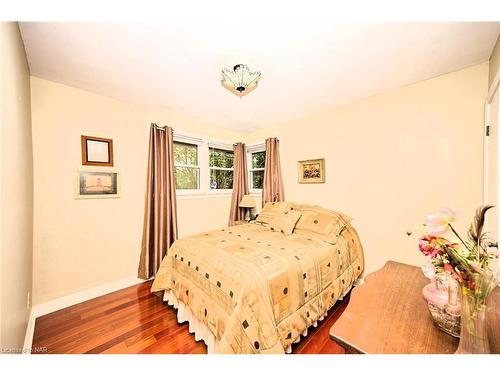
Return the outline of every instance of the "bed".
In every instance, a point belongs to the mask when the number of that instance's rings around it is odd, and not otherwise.
[[[364,262],[362,247],[358,235],[346,215],[316,206],[302,205],[289,202],[267,204],[254,223],[239,225],[189,236],[178,240],[174,243],[163,260],[153,282],[151,292],[163,292],[163,299],[176,308],[179,322],[188,321],[190,332],[194,332],[196,340],[204,340],[210,353],[283,353],[291,351],[291,345],[307,334],[307,329],[325,317],[331,307],[348,292],[363,270]]]

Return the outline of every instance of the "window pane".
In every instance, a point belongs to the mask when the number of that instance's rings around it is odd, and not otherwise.
[[[257,171],[251,171],[251,177],[252,185],[252,189],[262,189],[263,185],[264,170],[259,170]]]
[[[209,167],[229,168],[233,168],[234,151],[232,151],[213,148],[209,148]]]
[[[176,189],[199,189],[199,169],[192,167],[175,167]]]
[[[190,165],[198,165],[198,149],[197,145],[190,144],[179,142],[174,142],[173,146],[174,158],[175,164]]]
[[[232,189],[233,183],[233,170],[226,170],[210,169],[210,185],[211,189]]]
[[[265,162],[265,151],[260,152],[252,153],[252,169],[263,168],[264,168]]]

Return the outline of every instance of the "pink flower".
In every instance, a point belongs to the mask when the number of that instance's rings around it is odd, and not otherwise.
[[[476,286],[476,285],[470,274],[465,272],[462,272],[461,275],[461,280],[458,280],[459,282],[467,288],[471,290],[474,290]]]
[[[459,274],[455,271],[454,267],[449,263],[445,263],[443,269],[444,267],[444,271],[450,273],[452,278],[459,282],[461,282],[463,281]]]
[[[443,208],[438,214],[428,215],[426,217],[426,221],[425,226],[428,234],[434,236],[438,236],[446,233],[449,228],[449,224],[455,221],[458,213],[458,211],[452,208]]]
[[[438,215],[427,215],[426,217],[426,221],[425,225],[427,233],[434,236],[441,235],[445,233],[448,229],[448,222]]]
[[[440,210],[440,215],[450,223],[455,221],[458,215],[459,215],[459,211],[456,209],[451,207],[447,207]]]
[[[455,272],[453,266],[449,263],[445,263],[443,268],[444,268],[445,273],[446,272],[450,272],[451,273]]]
[[[437,238],[433,236],[427,235],[425,235],[419,239],[419,250],[426,256],[431,256],[429,257],[434,258],[438,255],[442,253],[441,248],[437,242],[436,243]]]
[[[471,267],[474,271],[478,273],[482,273],[483,271],[483,270],[480,266],[480,265],[474,262],[471,262],[469,263]]]

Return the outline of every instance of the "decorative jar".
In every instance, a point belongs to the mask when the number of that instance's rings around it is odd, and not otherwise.
[[[441,330],[455,337],[460,337],[460,313],[461,313],[458,295],[458,284],[448,274],[444,273],[436,273],[430,283],[424,287],[422,292],[424,298],[427,303],[429,311],[434,322]]]

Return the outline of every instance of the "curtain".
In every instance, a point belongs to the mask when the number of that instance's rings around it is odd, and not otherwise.
[[[148,165],[143,233],[140,260],[138,271],[138,278],[147,279],[155,275],[167,250],[177,238],[176,188],[175,183],[173,148],[173,132],[171,127],[160,128],[155,124],[151,124],[150,132]]]
[[[284,190],[280,164],[279,145],[279,140],[276,138],[268,138],[266,141],[266,150],[264,172],[262,196],[262,207],[268,202],[277,202],[284,201]]]
[[[234,225],[236,221],[242,220],[245,218],[246,208],[240,208],[239,204],[244,195],[249,194],[248,183],[246,152],[245,144],[241,143],[237,143],[233,146],[234,154],[234,163],[233,182],[232,197],[230,209],[229,226]]]

